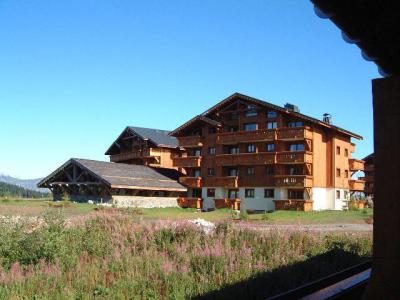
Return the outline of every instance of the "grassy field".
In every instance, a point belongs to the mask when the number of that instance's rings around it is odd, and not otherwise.
[[[250,221],[260,222],[274,224],[365,224],[366,220],[372,215],[372,209],[354,211],[331,211],[309,212],[283,211],[277,211],[272,213],[262,214],[249,214],[246,218]],[[171,220],[185,220],[199,218],[214,222],[228,220],[232,220],[231,210],[227,209],[221,209],[210,212],[198,212],[194,209],[168,208],[154,208],[150,209],[139,209],[140,217],[144,220],[156,220],[160,219]],[[60,208],[53,207],[53,202],[42,200],[0,200],[0,215],[17,216],[15,215],[34,216],[39,216],[44,213],[47,209],[55,210],[59,210]],[[92,213],[97,209],[97,205],[83,203],[75,204],[61,209],[67,217],[86,215]]]
[[[284,232],[276,230],[262,232],[235,228],[229,223],[221,223],[210,233],[205,233],[194,225],[184,221],[175,223],[168,220],[153,222],[138,222],[138,215],[116,210],[95,211],[84,223],[77,226],[67,226],[57,210],[47,210],[43,220],[37,226],[0,219],[0,299],[189,299],[199,297],[203,299],[263,299],[338,271],[369,259],[371,255],[372,236],[371,232],[354,234],[338,233],[307,233],[294,230]],[[194,212],[169,209],[164,217],[174,218],[185,214],[192,216]],[[145,210],[145,216],[151,218],[160,216],[155,210]],[[86,213],[87,205],[74,207],[76,213]],[[22,203],[10,203],[3,206],[20,208]],[[210,216],[229,215],[223,211],[209,214]],[[42,208],[41,203],[30,203],[31,207]]]

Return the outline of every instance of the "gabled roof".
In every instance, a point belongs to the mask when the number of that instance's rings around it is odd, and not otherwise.
[[[193,118],[176,129],[169,133],[173,136],[180,131],[191,124],[200,117],[205,117],[209,118],[210,115],[223,106],[232,101],[238,98],[270,109],[273,109],[283,114],[301,119],[318,125],[323,127],[328,128],[346,135],[359,139],[363,139],[362,136],[336,126],[331,124],[329,124],[315,118],[307,116],[303,114],[291,111],[279,106],[245,95],[239,93],[235,93],[223,100],[204,112],[200,115]]]
[[[110,187],[132,189],[166,190],[171,191],[186,191],[186,188],[177,182],[182,173],[172,169],[158,168],[154,168],[142,165],[134,165],[91,160],[84,159],[72,158],[48,176],[38,183],[38,187],[48,187],[50,183],[56,179],[57,175],[72,164],[75,164],[79,167],[85,170],[104,184]]]
[[[108,149],[104,155],[108,155],[114,145],[118,144],[118,140],[128,131],[130,131],[144,140],[149,140],[158,147],[175,148],[179,147],[179,143],[175,137],[169,135],[170,131],[157,129],[146,128],[130,126],[127,126],[123,131]]]

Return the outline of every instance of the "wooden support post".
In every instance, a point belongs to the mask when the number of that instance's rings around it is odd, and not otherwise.
[[[374,185],[375,189],[374,202],[373,257],[372,275],[371,280],[366,292],[365,299],[400,299],[399,277],[400,273],[400,206],[399,196],[400,144],[400,76],[392,77],[373,80],[374,133],[375,159],[375,180]]]

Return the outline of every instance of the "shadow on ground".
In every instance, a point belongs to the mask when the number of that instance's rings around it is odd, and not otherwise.
[[[284,266],[267,272],[261,273],[254,277],[244,281],[228,286],[224,286],[220,289],[191,299],[197,300],[208,299],[265,299],[319,279],[368,260],[370,257],[362,257],[352,252],[339,249],[333,249],[333,250],[310,258],[304,261],[296,263],[292,265]]]

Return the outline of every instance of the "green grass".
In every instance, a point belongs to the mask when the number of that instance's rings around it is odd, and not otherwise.
[[[366,218],[372,216],[372,209],[354,211],[322,211],[308,212],[286,211],[277,211],[265,214],[248,214],[247,220],[265,224],[336,224],[340,223],[357,224],[364,224]],[[213,222],[227,220],[232,220],[231,209],[221,209],[209,212],[199,212],[195,209],[169,208],[152,208],[150,209],[139,209],[141,218],[145,220],[155,220],[159,219],[172,220],[184,220],[200,218]],[[13,199],[5,201],[0,199],[0,215],[20,215],[37,216],[43,213],[49,206],[49,201],[39,200],[18,200]],[[91,213],[96,209],[96,205],[84,203],[73,203],[70,207],[58,208],[52,207],[53,210],[62,209],[66,216],[85,215]]]

